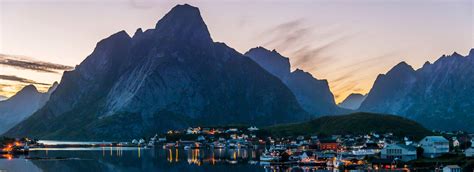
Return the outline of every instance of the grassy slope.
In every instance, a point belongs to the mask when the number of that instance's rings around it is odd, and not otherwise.
[[[335,116],[325,116],[307,122],[272,126],[270,127],[264,128],[264,132],[267,132],[274,136],[317,135],[349,134],[365,134],[371,132],[384,133],[391,132],[398,136],[408,136],[418,138],[420,138],[431,133],[431,132],[416,122],[398,116],[370,113],[359,112],[354,114]]]

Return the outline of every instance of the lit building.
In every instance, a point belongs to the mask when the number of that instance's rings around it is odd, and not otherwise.
[[[449,152],[449,141],[445,138],[441,136],[427,136],[420,141],[420,144],[424,151],[423,154],[423,156],[432,158],[437,157],[441,155]]]
[[[381,158],[395,160],[395,159],[403,161],[408,161],[417,159],[416,147],[410,146],[403,144],[390,144],[381,150]]]

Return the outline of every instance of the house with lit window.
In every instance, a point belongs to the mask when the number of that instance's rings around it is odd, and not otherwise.
[[[423,148],[424,152],[423,151],[423,156],[432,158],[437,157],[449,152],[449,141],[445,138],[441,136],[428,136],[424,138],[419,142],[419,143],[422,148]]]
[[[406,161],[404,162],[409,161],[417,159],[416,147],[415,149],[415,147],[403,144],[388,144],[390,145],[386,145],[381,151],[381,158],[384,159],[397,160]]]
[[[337,151],[339,147],[339,143],[335,140],[331,140],[333,139],[329,140],[320,140],[319,143],[319,149],[324,151],[327,150]]]

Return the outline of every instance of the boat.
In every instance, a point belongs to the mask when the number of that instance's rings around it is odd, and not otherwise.
[[[233,143],[229,143],[227,146],[228,149],[235,149],[238,147]]]
[[[221,149],[225,148],[225,144],[221,143],[214,143],[213,146],[214,149]]]

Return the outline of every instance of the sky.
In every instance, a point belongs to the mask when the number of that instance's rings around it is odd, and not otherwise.
[[[60,81],[63,70],[71,70],[92,52],[97,42],[123,29],[131,36],[137,28],[151,29],[174,5],[188,3],[199,8],[215,42],[224,42],[243,54],[252,47],[262,46],[270,50],[274,49],[290,59],[293,70],[299,68],[311,73],[316,79],[327,79],[337,102],[341,101],[351,93],[360,93],[365,94],[369,92],[378,74],[385,73],[401,61],[405,61],[416,69],[421,67],[426,61],[433,62],[444,54],[451,54],[455,52],[466,55],[474,45],[474,4],[472,0],[389,0],[385,1],[373,0],[263,0],[259,1],[215,0],[192,1],[140,0],[0,0],[0,95],[9,97],[26,85],[33,84],[43,92],[55,81]]]

